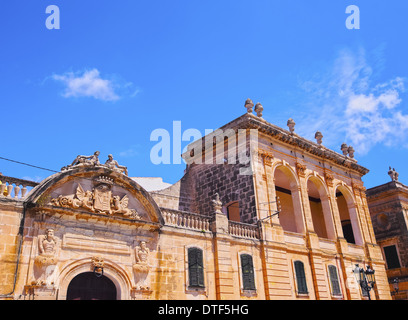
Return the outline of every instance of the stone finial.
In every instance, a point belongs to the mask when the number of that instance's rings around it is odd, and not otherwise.
[[[252,113],[253,110],[252,109],[254,105],[254,104],[252,100],[248,98],[245,102],[245,108],[247,109],[247,113]]]
[[[216,213],[222,213],[221,209],[222,207],[222,201],[221,203],[219,195],[217,192],[215,195],[215,199],[212,200],[212,202],[215,214]]]
[[[255,112],[256,112],[258,117],[262,117],[262,112],[264,108],[263,107],[261,103],[259,101],[257,104],[256,102],[255,108]]]
[[[295,122],[292,118],[288,119],[287,124],[288,128],[289,126],[289,131],[292,133],[294,133],[295,128],[294,130],[294,128],[296,123]]]
[[[353,147],[351,146],[349,146],[347,150],[348,150],[348,153],[350,158],[354,158],[354,153],[355,151]]]
[[[342,151],[344,156],[347,156],[348,152],[348,147],[346,143],[344,143],[341,145],[341,149]]]
[[[390,166],[389,168],[388,175],[389,175],[392,181],[398,181],[398,177],[399,175],[393,167],[392,170]]]
[[[320,145],[322,144],[322,140],[323,136],[321,132],[319,131],[318,130],[315,134],[315,138],[318,144]]]

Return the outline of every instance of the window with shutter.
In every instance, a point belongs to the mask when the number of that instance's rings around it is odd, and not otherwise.
[[[341,296],[341,290],[338,275],[336,266],[332,265],[331,265],[329,266],[328,266],[330,282],[331,282],[332,294],[334,296]]]
[[[305,274],[303,262],[299,261],[295,261],[294,263],[296,278],[297,284],[297,288],[298,294],[308,294],[308,293]]]
[[[197,248],[189,248],[188,251],[188,261],[189,283],[189,287],[204,287],[204,272],[203,257],[203,253],[201,249]]]
[[[245,254],[240,255],[241,261],[242,278],[243,282],[243,290],[255,290],[255,282],[254,275],[253,260],[251,255]]]

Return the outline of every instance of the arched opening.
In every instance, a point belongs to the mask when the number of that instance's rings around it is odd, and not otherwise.
[[[303,215],[301,206],[300,193],[296,180],[292,172],[286,166],[280,166],[275,169],[274,175],[276,196],[279,197],[281,208],[279,215],[279,221],[284,231],[299,233],[304,233],[304,228]]]
[[[321,199],[320,200],[320,195],[316,185],[310,178],[307,183],[307,187],[310,207],[313,224],[314,230],[319,237],[323,238],[327,238],[327,234]]]
[[[308,179],[307,183],[307,187],[310,207],[314,230],[319,237],[322,238],[335,239],[335,234],[333,221],[329,202],[326,189],[324,187],[322,182],[316,177],[313,176]]]
[[[342,227],[343,235],[347,242],[353,244],[361,245],[363,244],[359,226],[358,221],[357,213],[354,202],[351,196],[343,186],[338,186],[336,190],[336,200],[339,213]]]
[[[116,300],[117,296],[117,292],[115,284],[107,277],[103,275],[97,276],[92,272],[85,272],[78,275],[72,279],[68,287],[66,299],[69,300]]]
[[[228,220],[232,221],[240,222],[240,216],[239,205],[239,201],[235,201],[226,206]]]

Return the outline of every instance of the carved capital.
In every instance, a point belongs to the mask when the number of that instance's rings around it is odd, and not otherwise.
[[[306,165],[300,163],[296,163],[296,168],[297,172],[300,177],[305,177],[306,175]]]
[[[334,177],[333,175],[329,173],[325,173],[325,179],[327,186],[332,187],[333,187],[333,183]]]
[[[274,157],[272,153],[265,150],[259,149],[258,150],[258,154],[262,159],[264,164],[270,166],[271,166],[272,162],[272,161]]]
[[[365,192],[366,190],[366,189],[363,185],[355,183],[354,184],[353,182],[352,187],[355,192]]]

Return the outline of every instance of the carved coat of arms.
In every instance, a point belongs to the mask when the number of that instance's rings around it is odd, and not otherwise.
[[[111,205],[112,193],[108,185],[104,184],[102,184],[97,186],[94,190],[93,196],[94,198],[94,209],[98,212],[102,212],[106,213],[111,214]]]
[[[124,195],[121,200],[120,196],[112,194],[112,186],[113,182],[110,178],[101,176],[96,179],[94,186],[92,190],[84,190],[79,182],[75,194],[66,196],[60,195],[56,198],[53,198],[50,202],[51,205],[69,208],[82,208],[92,212],[108,214],[118,214],[137,220],[141,219],[136,210],[128,208],[129,200],[128,196]]]

